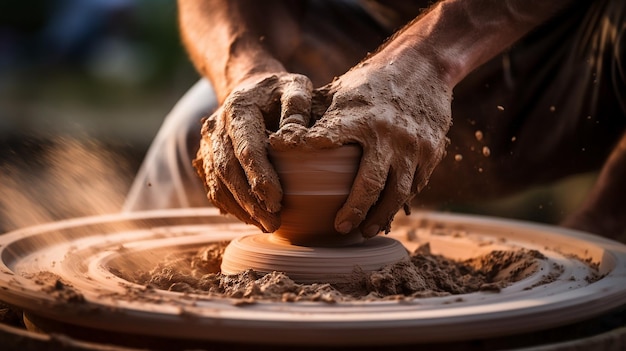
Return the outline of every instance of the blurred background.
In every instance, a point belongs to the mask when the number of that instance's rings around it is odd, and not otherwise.
[[[0,232],[32,224],[71,217],[113,212],[117,211],[146,150],[166,114],[180,97],[198,78],[179,41],[176,20],[176,4],[174,0],[28,0],[30,1],[0,1]]]
[[[25,226],[72,217],[109,213],[118,211],[142,158],[164,117],[178,99],[198,78],[180,43],[176,25],[176,4],[174,0],[28,0],[30,1],[0,1],[0,233]],[[558,222],[582,200],[594,176],[585,175],[564,180],[554,186],[537,188],[520,195],[493,203],[448,206],[440,210],[485,214],[551,223]]]

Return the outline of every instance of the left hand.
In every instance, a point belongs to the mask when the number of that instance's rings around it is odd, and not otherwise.
[[[279,211],[281,207],[282,191],[277,175],[267,156],[267,146],[268,130],[276,129],[280,121],[308,124],[312,84],[306,76],[284,72],[273,72],[253,75],[249,76],[237,85],[220,108],[203,122],[201,144],[194,165],[205,184],[209,200],[224,213],[230,213],[246,223],[253,224],[266,232],[274,232],[280,225]]]

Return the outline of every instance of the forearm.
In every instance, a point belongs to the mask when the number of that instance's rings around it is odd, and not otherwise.
[[[179,0],[179,24],[182,39],[191,59],[198,71],[212,82],[221,103],[241,80],[255,73],[274,72],[282,72],[286,70],[279,60],[282,56],[287,56],[291,47],[295,46],[293,36],[282,35],[277,29],[277,19],[283,20],[279,25],[287,25],[287,33],[297,32],[292,16],[293,10],[280,2],[220,0]]]
[[[390,60],[401,55],[409,55],[423,60],[425,52],[442,79],[451,89],[469,73],[511,45],[525,34],[575,1],[572,0],[443,0],[436,4],[425,14],[411,23],[389,42],[379,54]]]

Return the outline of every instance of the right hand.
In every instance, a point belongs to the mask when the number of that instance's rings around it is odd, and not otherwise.
[[[205,184],[208,199],[223,212],[232,214],[248,224],[253,224],[266,232],[274,232],[280,225],[279,212],[281,208],[282,190],[278,177],[267,156],[268,130],[276,130],[282,121],[308,126],[310,115],[312,85],[309,79],[302,75],[280,72],[251,75],[236,85],[220,108],[203,122],[200,146],[194,165]]]
[[[286,125],[270,138],[273,149],[291,148],[295,145],[315,149],[335,148],[347,144],[359,144],[363,151],[359,170],[345,204],[339,210],[335,219],[335,230],[346,234],[359,227],[364,237],[373,237],[381,231],[388,232],[395,215],[403,206],[408,213],[411,201],[427,183],[432,172],[444,156],[448,141],[446,134],[451,124],[451,89],[439,77],[434,65],[427,64],[425,59],[417,59],[413,56],[398,56],[392,66],[385,57],[373,56],[362,64],[355,67],[326,86],[315,91],[313,108],[324,112],[310,129],[295,125]],[[313,114],[317,119],[319,114],[315,110]]]

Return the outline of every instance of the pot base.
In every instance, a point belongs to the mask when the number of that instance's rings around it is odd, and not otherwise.
[[[343,281],[358,265],[363,271],[375,271],[389,264],[397,262],[408,257],[408,253],[404,246],[397,240],[385,237],[376,237],[359,244],[346,247],[312,247],[291,245],[277,235],[257,234],[237,237],[229,244],[224,253],[221,268],[223,274],[236,274],[248,269],[268,273],[274,271],[284,272],[293,280],[300,283],[312,283],[321,282],[330,283]]]

